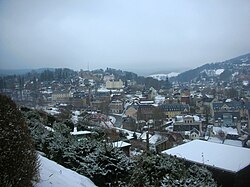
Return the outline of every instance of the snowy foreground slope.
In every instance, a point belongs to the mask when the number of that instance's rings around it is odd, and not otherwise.
[[[96,187],[96,185],[88,178],[75,172],[60,165],[55,162],[48,159],[40,155],[39,156],[40,166],[39,170],[40,174],[40,182],[35,185],[35,187]]]

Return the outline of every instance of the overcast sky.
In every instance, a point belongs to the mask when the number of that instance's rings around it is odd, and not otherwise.
[[[250,52],[250,0],[244,0],[137,0],[12,0],[0,0],[0,69],[17,69],[51,67],[67,67],[77,70],[90,68],[90,70],[108,67],[133,71],[137,73],[151,73],[159,71],[172,71],[190,69],[209,62],[216,62],[225,60]]]

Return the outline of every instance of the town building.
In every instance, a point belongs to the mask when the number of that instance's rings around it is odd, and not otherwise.
[[[72,96],[72,94],[68,91],[56,91],[52,93],[52,101],[68,101]]]
[[[108,80],[106,83],[106,88],[109,89],[122,89],[123,87],[123,81],[121,80],[116,81],[112,80],[113,81]]]
[[[190,109],[189,105],[177,103],[172,103],[174,104],[163,104],[159,106],[160,108],[164,113],[167,119],[168,118],[173,118],[179,115],[187,113],[191,110]]]
[[[109,109],[111,113],[121,114],[123,112],[124,106],[123,102],[120,100],[113,100],[109,105]]]
[[[226,100],[225,102],[216,102],[212,103],[211,112],[213,118],[215,123],[220,126],[237,126],[237,122],[245,115],[244,108],[245,107],[241,102],[237,101]]]
[[[182,116],[176,116],[174,125],[173,126],[173,131],[179,132],[183,132],[184,133],[186,131],[194,131],[192,130],[196,129],[198,130],[200,134],[199,135],[201,134],[202,130],[202,122],[200,118],[197,116],[186,115]]]

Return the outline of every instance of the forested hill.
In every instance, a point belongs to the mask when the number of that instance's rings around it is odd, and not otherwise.
[[[221,79],[230,79],[230,75],[231,76],[235,73],[248,74],[247,69],[249,69],[250,63],[250,53],[243,55],[232,59],[221,62],[213,63],[208,63],[199,67],[184,72],[173,78],[171,79],[174,81],[185,82],[196,81],[200,79],[205,77],[209,77],[213,76],[218,78]]]
[[[23,75],[28,73],[31,72],[41,73],[46,70],[54,71],[54,68],[40,68],[38,69],[0,69],[0,76],[16,75]]]

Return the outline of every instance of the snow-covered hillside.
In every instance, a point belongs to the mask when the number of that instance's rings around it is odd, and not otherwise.
[[[235,78],[237,79],[236,73],[240,73],[242,77],[246,76],[247,77],[249,73],[245,70],[248,68],[249,70],[250,64],[250,53],[243,55],[221,62],[209,63],[208,63],[194,69],[189,70],[179,74],[178,76],[174,78],[174,81],[184,82],[193,80],[196,81],[217,81],[215,82],[226,81],[231,80]]]
[[[180,73],[173,72],[166,74],[153,74],[148,77],[151,77],[160,81],[162,80],[165,81],[167,77],[168,78],[175,77]]]
[[[168,73],[167,75],[169,78],[178,76],[180,73],[174,72],[170,72],[172,73]]]
[[[39,156],[40,166],[39,170],[40,174],[40,182],[35,185],[35,187],[96,187],[96,185],[88,178],[75,172],[60,165],[55,162],[48,159],[40,155]]]
[[[208,77],[209,76],[211,77],[218,76],[224,72],[224,69],[203,69],[205,70],[201,71],[201,73],[206,73]]]

